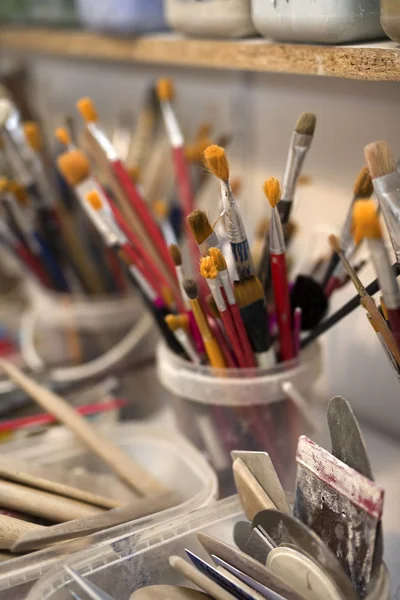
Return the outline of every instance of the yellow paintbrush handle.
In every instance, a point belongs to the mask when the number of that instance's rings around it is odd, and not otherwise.
[[[206,339],[203,338],[203,342],[206,350],[207,356],[209,360],[212,367],[219,368],[226,368],[226,363],[217,340],[213,337]]]

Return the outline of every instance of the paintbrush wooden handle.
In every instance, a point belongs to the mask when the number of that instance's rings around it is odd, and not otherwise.
[[[0,515],[0,550],[7,550],[12,548],[12,547],[19,538],[25,534],[44,529],[42,526],[5,515]]]
[[[375,330],[381,335],[382,339],[394,357],[399,366],[400,364],[400,351],[397,346],[396,341],[385,320],[379,311],[372,297],[368,295],[361,296],[361,303],[362,305],[368,313],[370,321]]]
[[[103,509],[75,500],[58,496],[51,493],[10,482],[0,480],[0,506],[9,509],[44,518],[51,521],[58,522],[62,522],[96,514],[102,513]]]
[[[185,216],[188,216],[194,208],[194,199],[191,184],[189,171],[185,156],[183,147],[177,147],[172,149],[177,185]]]
[[[123,507],[111,510],[98,515],[91,516],[76,520],[47,527],[37,531],[28,530],[21,533],[18,540],[14,540],[14,544],[12,548],[13,552],[22,552],[40,549],[54,544],[60,542],[92,534],[99,531],[141,518],[148,515],[160,512],[178,504],[180,500],[177,494],[173,492],[168,492],[149,498],[145,498],[139,499]]]
[[[16,383],[43,408],[52,414],[65,425],[83,442],[94,452],[123,480],[129,485],[144,495],[151,495],[165,490],[164,486],[131,458],[121,449],[99,431],[95,429],[84,420],[64,399],[33,380],[12,364],[6,361],[0,361],[0,365],[9,377]]]
[[[396,309],[387,309],[390,325],[390,327],[398,348],[400,351],[400,309],[398,308]]]

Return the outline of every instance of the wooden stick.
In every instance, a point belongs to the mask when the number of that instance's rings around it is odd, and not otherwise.
[[[40,549],[62,541],[71,540],[75,538],[92,534],[98,531],[137,519],[169,508],[175,505],[179,502],[179,498],[177,494],[173,492],[166,492],[150,498],[143,498],[123,507],[115,509],[96,515],[48,527],[40,531],[27,531],[22,533],[20,538],[15,543],[12,548],[12,552],[22,552]]]
[[[36,488],[56,494],[108,509],[115,508],[121,506],[123,502],[111,498],[107,498],[51,479],[47,477],[45,469],[36,469],[24,464],[23,462],[16,461],[8,457],[0,457],[0,477],[22,484],[26,485],[32,488]]]
[[[237,458],[233,464],[233,473],[236,487],[245,513],[248,519],[252,521],[256,514],[262,510],[271,509],[276,509],[276,507],[267,494],[240,458]]]
[[[99,431],[93,428],[60,396],[49,390],[26,375],[19,369],[7,361],[1,360],[0,365],[8,376],[12,380],[42,407],[70,429],[74,434],[94,452],[122,479],[129,485],[145,496],[165,491],[165,487],[132,459],[121,449]]]
[[[44,529],[42,526],[5,515],[0,515],[0,550],[7,550],[11,549],[18,539],[25,534],[42,529]]]
[[[18,484],[0,480],[0,506],[8,509],[15,510],[31,515],[38,516],[56,522],[63,522],[103,512],[103,509],[72,499],[66,498]]]

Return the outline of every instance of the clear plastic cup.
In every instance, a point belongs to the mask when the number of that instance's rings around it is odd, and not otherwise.
[[[219,476],[222,496],[233,492],[233,487],[230,452],[234,450],[263,450],[269,453],[284,486],[289,490],[293,487],[295,475],[295,455],[298,437],[302,433],[307,433],[313,426],[305,416],[283,391],[282,385],[289,382],[311,403],[313,387],[322,371],[322,359],[320,346],[315,342],[301,353],[298,359],[278,365],[272,369],[227,369],[219,370],[190,363],[179,357],[162,344],[157,347],[157,369],[160,382],[172,395],[172,403],[179,428],[193,444],[205,453]]]
[[[235,523],[245,518],[237,496],[217,502],[208,508],[197,510],[188,515],[183,515],[171,522],[145,530],[137,535],[126,537],[125,544],[126,553],[122,556],[111,549],[92,549],[75,554],[65,563],[75,569],[117,600],[127,600],[135,590],[145,586],[166,584],[173,585],[188,585],[188,581],[170,567],[168,559],[172,555],[178,555],[186,559],[185,548],[189,549],[209,562],[210,558],[197,539],[196,534],[200,531],[211,535],[233,546],[233,531]],[[67,600],[71,597],[68,590],[80,592],[62,566],[58,566],[45,576],[33,588],[25,600]],[[365,600],[389,600],[390,596],[389,574],[383,564],[374,588]]]

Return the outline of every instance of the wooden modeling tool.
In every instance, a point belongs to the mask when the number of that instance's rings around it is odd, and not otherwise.
[[[302,600],[304,597],[297,593],[294,589],[255,560],[243,552],[210,535],[199,532],[197,535],[198,540],[210,555],[215,555],[227,562],[235,568],[256,580],[261,584],[268,588],[272,589],[277,593],[281,594],[286,600]]]
[[[371,577],[377,527],[382,515],[384,491],[372,481],[336,458],[304,436],[300,436],[296,458],[298,463],[295,508],[295,515],[318,535],[336,557],[351,580],[360,597],[364,597]]]
[[[44,528],[40,530],[28,531],[24,532],[15,542],[12,548],[13,552],[22,552],[40,549],[54,544],[60,542],[86,536],[105,529],[144,517],[151,514],[165,510],[179,503],[179,498],[175,492],[166,492],[149,498],[141,498],[120,508],[113,509],[104,513]]]
[[[94,452],[120,477],[129,485],[145,496],[155,494],[165,490],[164,486],[133,460],[121,449],[99,431],[93,428],[60,396],[49,390],[26,375],[19,369],[7,361],[1,360],[0,365],[9,378],[34,399],[36,403],[56,417],[59,421],[65,425],[86,445]]]
[[[253,521],[253,527],[260,526],[269,534],[277,545],[286,544],[293,544],[317,562],[337,584],[346,599],[351,600],[356,600],[356,594],[351,582],[334,555],[313,530],[297,519],[274,510],[267,510],[259,513]]]
[[[275,506],[280,511],[291,515],[291,511],[278,476],[268,452],[232,451],[231,455],[234,462],[238,457],[243,461],[245,465],[250,471],[257,481],[268,495]]]
[[[19,537],[26,533],[43,529],[43,527],[39,525],[18,519],[5,515],[0,515],[0,550],[10,550]]]
[[[75,500],[67,498],[11,482],[0,480],[0,506],[9,509],[40,517],[56,522],[62,522],[98,514],[104,512],[101,508]]]
[[[327,418],[330,434],[332,448],[331,453],[337,458],[369,479],[373,481],[374,479],[364,440],[357,420],[353,412],[349,403],[343,398],[338,396],[331,399],[327,411]],[[373,575],[377,572],[381,565],[383,557],[383,540],[382,525],[379,521],[376,536],[372,573]]]
[[[97,495],[81,489],[53,480],[46,476],[46,468],[33,468],[22,462],[8,457],[0,457],[0,477],[9,480],[52,493],[65,497],[77,500],[104,508],[115,508],[122,505],[121,501],[115,500]]]
[[[207,594],[187,587],[170,585],[154,585],[143,587],[137,590],[131,595],[129,600],[211,600],[211,597]]]
[[[81,590],[83,590],[87,596],[93,600],[116,600],[80,574],[74,569],[68,566],[64,565],[63,568],[72,578],[79,586]]]
[[[272,590],[261,584],[256,580],[250,577],[244,573],[234,567],[230,564],[216,556],[212,554],[212,559],[218,567],[218,570],[223,569],[225,573],[229,573],[238,580],[259,594],[261,594],[261,598],[268,598],[268,600],[285,600],[285,598]]]
[[[180,557],[176,556],[171,556],[169,560],[171,567],[207,593],[216,600],[235,600],[236,598],[233,594],[228,592],[220,585],[203,573],[198,570],[197,568]]]
[[[276,508],[273,502],[241,459],[237,458],[233,464],[233,474],[236,487],[246,516],[249,520],[253,520],[257,513],[266,509]]]
[[[285,547],[280,547],[275,549],[269,554],[266,565],[274,573],[292,586],[309,600],[346,600],[335,584],[319,565],[303,554],[294,549]]]

